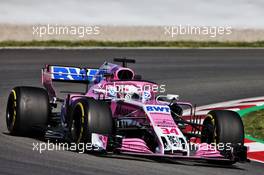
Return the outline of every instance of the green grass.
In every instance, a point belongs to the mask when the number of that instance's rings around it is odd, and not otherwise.
[[[254,138],[264,140],[264,109],[261,110],[253,112],[250,113],[245,115],[242,119],[244,124],[246,135],[248,135]]]
[[[186,47],[193,48],[216,47],[250,47],[254,48],[259,47],[264,47],[264,41],[248,42],[228,42],[206,41],[123,41],[121,42],[103,41],[86,40],[80,41],[56,40],[38,41],[35,40],[31,41],[1,41],[0,43],[0,47],[179,47],[177,48]]]

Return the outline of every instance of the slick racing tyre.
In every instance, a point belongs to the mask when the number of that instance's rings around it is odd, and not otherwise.
[[[27,136],[41,133],[41,131],[46,128],[48,120],[49,110],[49,98],[46,90],[41,88],[33,87],[15,87],[11,92],[8,98],[7,106],[6,111],[6,120],[7,128],[12,135],[16,135]]]
[[[238,161],[247,161],[246,148],[244,145],[244,128],[243,123],[238,113],[233,111],[223,110],[215,110],[209,112],[203,123],[203,129],[201,133],[201,141],[210,144],[214,143],[218,147],[216,147],[220,154],[224,156],[225,158],[231,161],[207,161],[210,163],[222,164],[229,165],[233,164]]]
[[[212,143],[225,143],[238,144],[243,145],[244,143],[244,128],[243,123],[239,114],[233,111],[223,110],[215,110],[209,112],[203,123],[204,126],[201,134],[202,136],[200,141],[205,142],[209,144]]]
[[[214,111],[210,111],[205,119],[203,123],[204,127],[202,131],[202,136],[201,141],[204,142],[209,143],[224,143],[239,144],[243,145],[244,143],[244,128],[243,123],[238,113],[234,112],[235,111],[220,110],[216,110]]]
[[[107,103],[90,98],[81,98],[75,101],[73,105],[72,104],[72,109],[70,119],[70,128],[72,140],[73,142],[78,143],[82,142],[83,143],[91,143],[92,132],[93,133],[95,133],[105,135],[112,135],[112,134],[114,130],[114,124],[111,111]]]

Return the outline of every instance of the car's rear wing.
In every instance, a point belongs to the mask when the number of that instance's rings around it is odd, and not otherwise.
[[[102,78],[102,74],[100,74],[99,69],[89,68],[72,67],[66,66],[50,65],[46,65],[46,67],[42,69],[42,82],[43,86],[47,89],[48,92],[50,97],[56,97],[56,94],[52,84],[53,81],[67,82],[76,83],[84,83],[88,85],[89,83],[93,83],[100,80]]]

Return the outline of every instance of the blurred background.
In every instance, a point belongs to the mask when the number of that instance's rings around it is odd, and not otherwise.
[[[17,0],[0,0],[0,40],[4,40],[13,39],[17,40],[46,39],[76,39],[71,36],[49,36],[42,38],[37,38],[32,35],[32,25],[50,24],[65,25],[100,25],[102,31],[100,36],[93,36],[83,39],[108,40],[171,40],[163,36],[163,25],[181,25],[204,26],[231,26],[233,30],[232,35],[213,38],[215,40],[243,40],[248,41],[263,40],[264,18],[264,0],[235,0],[231,1],[227,0],[138,0],[131,1],[119,0],[98,0],[94,1],[88,0],[29,0],[25,1]],[[199,40],[213,39],[202,36],[182,36],[171,39],[174,40],[190,39]]]

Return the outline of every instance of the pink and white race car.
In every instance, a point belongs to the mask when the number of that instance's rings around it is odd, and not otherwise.
[[[29,136],[36,135],[55,142],[89,143],[95,152],[113,154],[118,153],[133,156],[139,156],[158,159],[167,158],[165,159],[204,161],[213,163],[230,164],[247,161],[247,149],[244,145],[244,127],[239,115],[232,111],[218,110],[210,111],[203,121],[200,116],[195,115],[195,110],[191,103],[178,101],[179,95],[163,94],[164,87],[153,82],[144,80],[132,70],[127,67],[127,63],[135,63],[135,59],[115,58],[114,62],[121,62],[123,66],[107,62],[97,69],[50,65],[46,65],[42,72],[42,83],[44,88],[20,86],[13,89],[9,95],[6,113],[7,128],[12,135]],[[57,92],[54,88],[55,82],[84,84],[86,88],[85,92],[78,93],[74,92],[63,92],[63,98],[59,96],[61,92]],[[188,115],[183,116],[183,111],[189,111]]]

